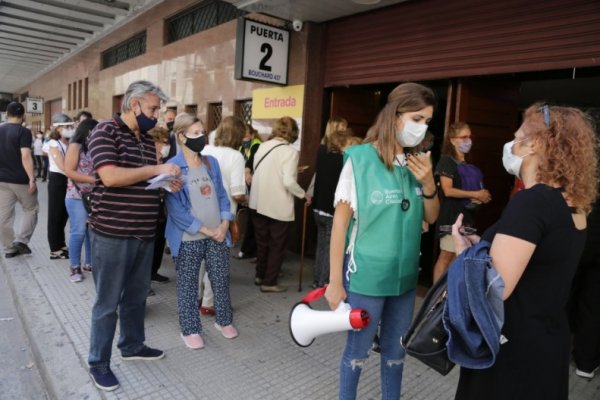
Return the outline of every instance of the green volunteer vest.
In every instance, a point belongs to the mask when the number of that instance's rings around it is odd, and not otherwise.
[[[350,291],[361,294],[376,296],[397,296],[415,288],[417,284],[423,211],[423,202],[421,186],[407,167],[394,166],[394,172],[389,171],[381,160],[372,144],[365,144],[349,148],[345,152],[344,161],[351,160],[357,193],[357,232],[354,244],[347,249],[350,254]],[[411,201],[408,210],[402,211],[401,204],[403,199]],[[347,245],[350,241],[350,236],[355,222],[353,218],[347,233]]]

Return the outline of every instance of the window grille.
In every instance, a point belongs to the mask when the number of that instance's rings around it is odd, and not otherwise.
[[[220,123],[222,118],[222,103],[221,102],[217,103],[209,103],[208,108],[208,115],[207,128],[209,132],[215,130]]]
[[[228,3],[218,0],[207,0],[196,6],[189,8],[178,14],[165,20],[165,26],[167,34],[167,44],[184,38],[230,21],[247,13]]]
[[[186,104],[184,108],[184,112],[196,116],[197,114],[198,108],[196,104]]]
[[[116,65],[125,61],[143,54],[146,52],[146,31],[134,36],[107,50],[102,53],[102,68],[104,69]]]
[[[252,102],[251,98],[246,100],[239,100],[235,102],[235,115],[239,118],[245,123],[250,124],[252,119]]]

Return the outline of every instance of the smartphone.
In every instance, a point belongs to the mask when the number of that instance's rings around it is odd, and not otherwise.
[[[459,234],[467,236],[476,234],[477,232],[476,228],[466,226],[462,226],[459,230]],[[452,233],[452,225],[443,225],[439,226],[439,231],[442,233]]]

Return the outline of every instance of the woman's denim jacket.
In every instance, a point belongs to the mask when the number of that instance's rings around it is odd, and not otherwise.
[[[172,256],[176,257],[178,254],[184,231],[191,235],[198,233],[203,223],[192,214],[192,205],[190,199],[187,179],[185,179],[183,188],[178,193],[168,193],[166,200],[166,204],[168,212],[165,236],[170,247]],[[218,200],[221,220],[233,220],[233,215],[230,211],[230,203],[226,192],[223,185],[222,178],[218,162],[213,156],[202,156],[203,163],[208,160],[209,166],[207,169],[214,186]],[[179,152],[176,156],[168,161],[177,165],[181,168],[182,176],[187,176],[188,171],[188,167],[182,152]],[[226,237],[226,242],[228,246],[232,245],[230,234],[228,230]]]
[[[501,331],[504,320],[504,305],[502,297],[504,289],[504,282],[493,266],[489,252],[490,242],[482,241],[461,253],[451,265],[448,271],[448,295],[443,314],[443,324],[449,336],[447,346],[449,359],[459,365],[473,369],[481,369],[488,368],[493,365],[500,348]]]

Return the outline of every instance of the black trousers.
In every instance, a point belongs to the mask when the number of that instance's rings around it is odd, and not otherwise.
[[[571,320],[574,333],[573,342],[574,349],[573,354],[577,368],[587,372],[591,372],[600,365],[600,240],[588,239],[584,252],[582,256],[574,282],[571,300]]]
[[[290,222],[276,220],[258,213],[252,209],[252,218],[254,223],[257,249],[256,277],[262,279],[264,285],[272,286],[277,284],[277,280],[284,258],[287,248],[288,236],[290,228]]]
[[[244,255],[246,257],[251,258],[256,256],[256,246],[255,231],[250,209],[246,207],[244,214],[246,214],[246,223],[245,230],[240,250]]]
[[[159,269],[160,269],[163,257],[163,254],[166,242],[165,236],[166,224],[166,210],[165,203],[161,201],[161,207],[159,213],[158,223],[157,225],[155,242],[153,255],[152,266],[152,275],[155,275]]]
[[[68,180],[66,176],[60,173],[50,172],[48,183],[48,206],[47,233],[48,241],[51,252],[57,251],[66,246],[65,239],[65,228],[68,218],[65,202],[65,198]]]

